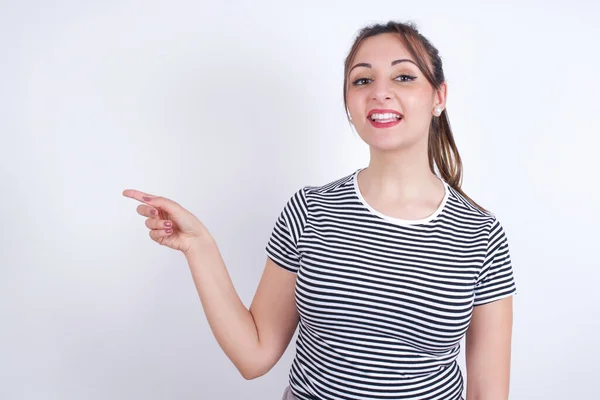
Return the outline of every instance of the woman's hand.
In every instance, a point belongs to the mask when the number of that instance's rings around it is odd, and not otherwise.
[[[152,239],[160,244],[182,252],[187,255],[194,243],[210,238],[210,234],[206,228],[198,218],[174,201],[163,197],[155,196],[132,189],[128,189],[123,192],[123,196],[137,200],[143,203],[137,206],[137,210],[138,214],[147,217],[145,224],[150,230],[149,234]]]

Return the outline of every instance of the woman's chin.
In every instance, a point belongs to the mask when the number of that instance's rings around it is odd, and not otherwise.
[[[413,138],[408,138],[397,135],[384,136],[382,135],[377,136],[373,135],[367,138],[362,140],[373,150],[384,152],[402,151],[413,147],[419,142]]]

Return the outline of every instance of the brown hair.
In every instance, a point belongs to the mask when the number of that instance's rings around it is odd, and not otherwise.
[[[436,48],[423,36],[419,32],[413,22],[402,23],[394,21],[390,21],[385,24],[374,24],[361,29],[358,34],[345,61],[344,70],[344,84],[343,93],[345,110],[347,110],[347,90],[349,70],[359,47],[367,38],[386,33],[397,34],[417,64],[419,68],[434,89],[438,90],[445,79],[442,66],[442,61]],[[462,162],[453,137],[446,108],[439,117],[432,117],[429,131],[428,148],[429,164],[431,171],[435,174],[435,166],[437,166],[442,179],[482,211],[488,211],[476,203],[461,190],[462,180]],[[428,62],[432,65],[433,71],[428,67]]]

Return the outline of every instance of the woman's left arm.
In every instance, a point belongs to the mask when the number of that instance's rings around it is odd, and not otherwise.
[[[513,312],[513,296],[509,296],[502,299],[474,307],[470,324],[466,334],[466,344],[467,394],[466,400],[508,400],[509,389]]]

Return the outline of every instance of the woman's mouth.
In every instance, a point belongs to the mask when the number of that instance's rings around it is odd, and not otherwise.
[[[403,119],[402,115],[396,112],[370,112],[367,118],[372,125],[377,128],[386,128],[394,126],[400,123]]]

